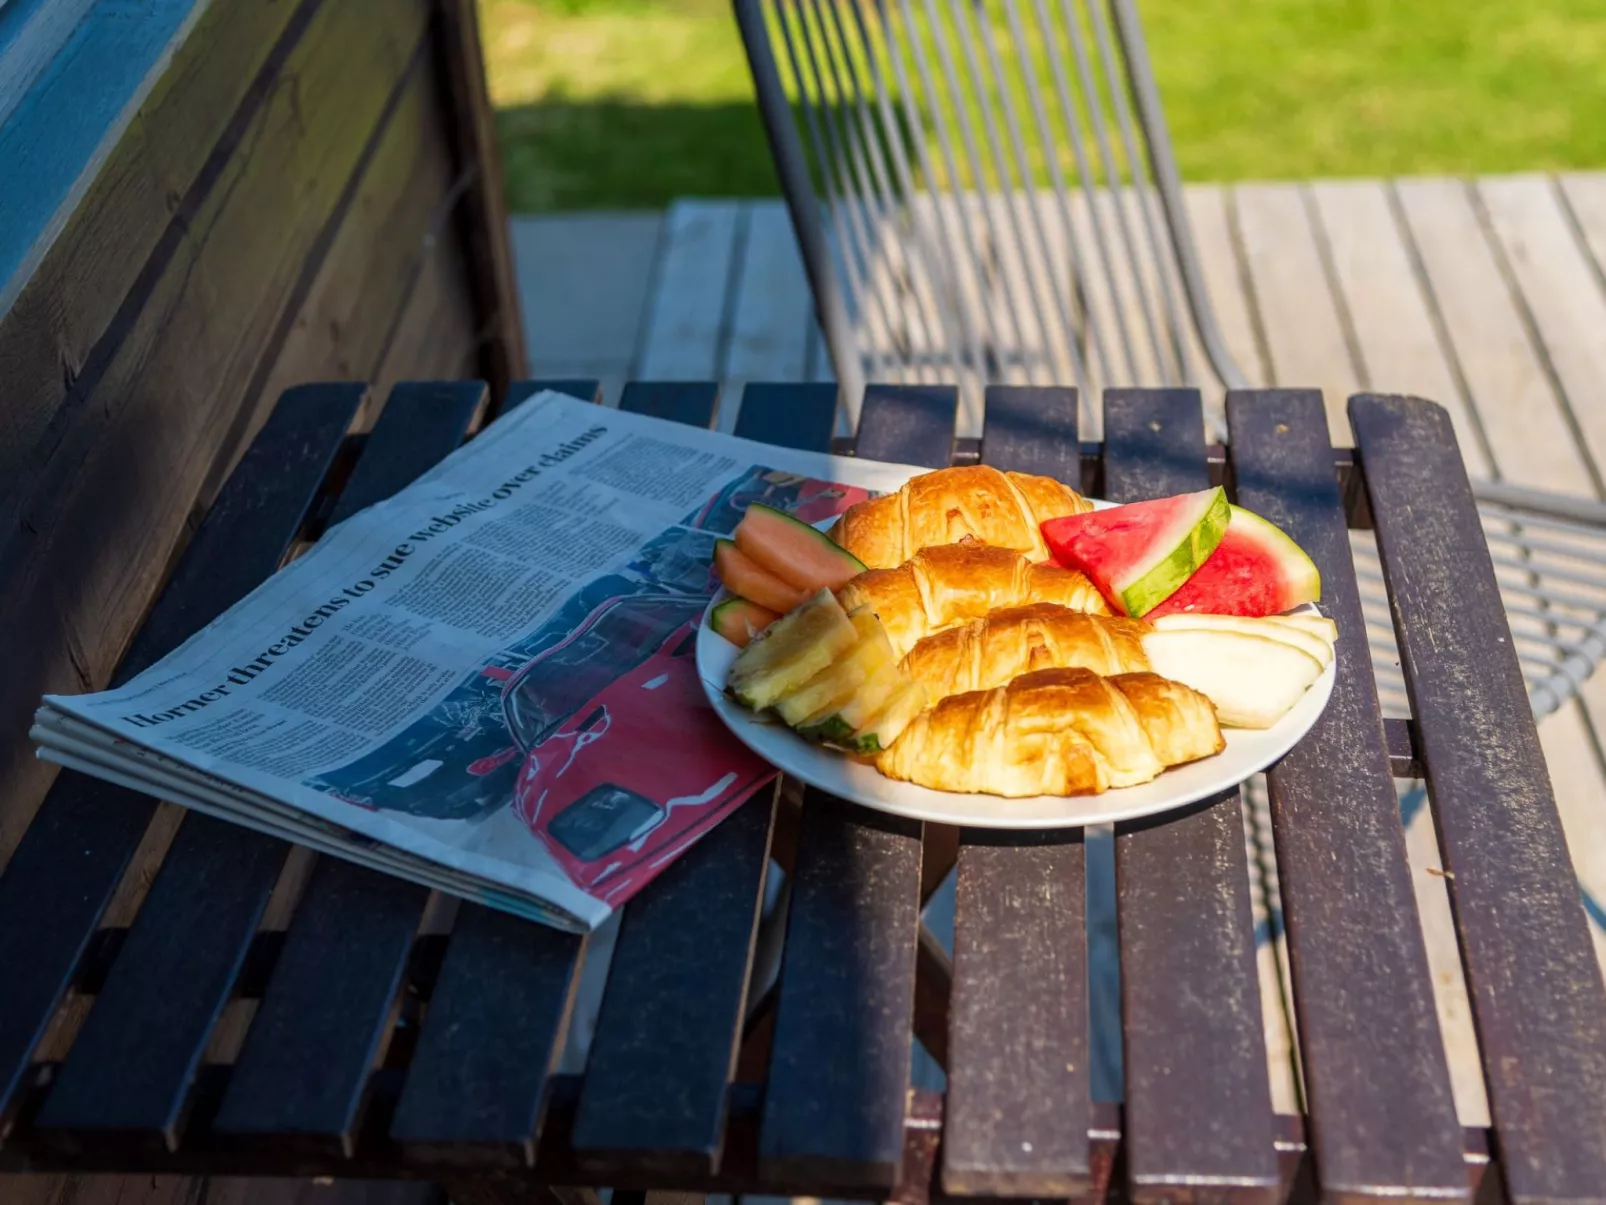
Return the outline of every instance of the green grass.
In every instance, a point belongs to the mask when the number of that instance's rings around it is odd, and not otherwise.
[[[1587,0],[1138,0],[1182,173],[1189,180],[1483,172],[1606,167],[1606,3]],[[766,195],[776,189],[729,0],[480,0],[491,90],[498,110],[511,206],[518,210],[659,207],[679,195]],[[1029,149],[1041,180],[1041,145]]]

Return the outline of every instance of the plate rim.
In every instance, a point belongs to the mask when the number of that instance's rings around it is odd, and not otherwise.
[[[1181,809],[1214,795],[1241,788],[1250,778],[1277,763],[1303,740],[1325,712],[1336,682],[1339,650],[1288,715],[1268,729],[1223,729],[1229,745],[1217,755],[1165,771],[1149,782],[1089,795],[1007,797],[983,793],[948,792],[887,778],[871,767],[864,768],[893,793],[912,796],[909,802],[846,788],[843,782],[823,782],[808,772],[807,762],[824,755],[836,765],[864,766],[846,755],[807,742],[777,721],[766,721],[727,698],[722,684],[715,685],[705,667],[705,647],[737,648],[713,630],[708,621],[712,609],[733,596],[722,584],[707,604],[700,619],[695,658],[701,686],[719,720],[741,743],[781,773],[855,804],[890,815],[975,828],[1010,830],[1069,828],[1134,820]],[[1254,764],[1225,772],[1230,782],[1215,774],[1205,785],[1184,788],[1155,800],[1153,787],[1171,775],[1214,764],[1230,751],[1235,732],[1267,744],[1266,750],[1243,754]],[[800,754],[787,765],[778,764],[771,750],[748,738],[754,729],[771,733]],[[1314,603],[1306,603],[1282,614],[1324,614]],[[812,525],[826,531],[836,520],[835,515]],[[1089,498],[1098,510],[1116,505],[1105,500]],[[1015,810],[1019,815],[998,814],[1002,811]]]

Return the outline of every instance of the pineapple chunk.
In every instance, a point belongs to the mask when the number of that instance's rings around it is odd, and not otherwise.
[[[873,674],[895,663],[891,645],[874,613],[867,608],[860,608],[849,614],[849,619],[861,639],[847,655],[829,665],[796,690],[785,695],[774,704],[775,710],[786,723],[794,728],[807,718],[825,709],[836,709],[862,691]]]
[[[764,630],[744,648],[732,665],[726,685],[738,702],[754,710],[764,710],[804,684],[858,643],[859,634],[829,589],[823,589]]]
[[[912,679],[906,679],[880,710],[844,743],[857,754],[872,754],[890,748],[904,730],[925,708],[928,700],[924,684]]]
[[[857,692],[847,699],[827,705],[797,723],[795,727],[799,734],[808,740],[844,745],[851,738],[855,730],[867,722],[908,679],[898,668],[895,661],[889,659],[888,663],[872,672]]]

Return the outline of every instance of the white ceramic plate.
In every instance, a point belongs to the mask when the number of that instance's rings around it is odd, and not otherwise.
[[[1081,826],[1127,820],[1173,809],[1233,788],[1280,759],[1310,730],[1324,709],[1334,686],[1338,653],[1297,704],[1274,727],[1265,730],[1223,729],[1227,748],[1213,757],[1168,770],[1149,783],[1085,796],[1044,796],[1010,799],[992,795],[944,792],[886,778],[873,768],[828,748],[805,741],[776,719],[759,716],[728,698],[722,690],[738,648],[709,628],[706,612],[696,647],[697,668],[713,708],[741,741],[784,773],[847,800],[891,814],[955,825],[996,828],[1045,828]],[[709,610],[730,596],[723,589],[709,605]],[[1309,603],[1292,613],[1318,613]],[[824,530],[833,520],[818,525]]]

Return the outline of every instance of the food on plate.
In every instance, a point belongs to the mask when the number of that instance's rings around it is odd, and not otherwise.
[[[865,607],[849,613],[848,617],[856,632],[856,643],[795,690],[783,696],[773,705],[777,713],[789,726],[796,728],[817,715],[834,713],[855,696],[861,693],[872,678],[895,669],[896,661],[886,636],[874,614]]]
[[[903,564],[923,548],[956,543],[967,536],[1044,561],[1049,554],[1039,527],[1046,521],[1091,510],[1092,503],[1053,478],[999,470],[979,465],[944,469],[915,476],[895,493],[857,503],[844,512],[830,532],[831,538],[871,569],[889,569]]]
[[[783,696],[801,686],[832,662],[846,653],[859,641],[859,633],[829,589],[820,591],[798,608],[789,611],[750,642],[734,660],[726,683],[737,701],[754,710],[766,710]]]
[[[1150,666],[1141,642],[1151,629],[1145,621],[1082,613],[1044,602],[994,610],[984,617],[922,639],[903,657],[903,667],[913,678],[924,683],[932,699],[1000,686],[1026,673],[1049,668],[1083,668],[1105,676],[1147,670]]]
[[[716,573],[726,589],[778,614],[785,614],[808,598],[809,593],[790,584],[762,568],[741,551],[732,540],[716,541],[714,559]]]
[[[1321,637],[1330,645],[1336,643],[1338,636],[1337,624],[1328,617],[1310,612],[1301,613],[1269,616],[1265,618],[1270,622],[1310,632]]]
[[[866,569],[865,565],[822,532],[780,510],[756,502],[749,505],[733,536],[737,548],[757,566],[795,588],[811,593],[822,588],[835,589]]]
[[[1216,754],[1226,745],[1210,702],[1191,689],[1147,672],[1106,677],[1084,669],[1051,669],[1023,675],[1004,686],[947,697],[911,723],[896,744],[876,759],[877,768],[887,776],[939,790],[985,793],[1009,797],[1088,794],[1150,781],[1169,766]]]
[[[709,615],[710,625],[714,631],[739,648],[743,648],[756,636],[781,617],[778,613],[741,597],[734,595],[713,607]]]
[[[1324,670],[1334,656],[1332,642],[1317,630],[1302,624],[1287,624],[1274,619],[1215,614],[1178,613],[1154,617],[1152,623],[1155,630],[1162,631],[1196,630],[1230,632],[1260,636],[1294,645],[1315,658]]]
[[[1211,699],[1222,724],[1232,727],[1262,729],[1271,727],[1294,706],[1324,670],[1321,662],[1301,647],[1269,636],[1220,629],[1188,628],[1165,630],[1157,628],[1144,642],[1144,649],[1155,672],[1191,687]]]
[[[1099,592],[1084,575],[1051,565],[1036,565],[1017,552],[971,540],[954,544],[925,548],[895,569],[873,569],[849,581],[837,594],[846,609],[868,606],[878,615],[898,656],[903,657],[917,641],[942,629],[982,617],[998,608],[1037,602],[1053,603],[1079,611],[1107,614],[1108,608]]]
[[[874,753],[888,747],[926,704],[926,690],[899,667],[883,626],[869,608],[860,608],[847,615],[828,590],[823,590],[798,609],[781,618],[743,651],[732,665],[727,685],[737,700],[756,710],[772,709],[786,723],[808,739],[835,744],[855,753]]]
[[[1184,585],[1205,563],[1218,546],[1229,526],[1230,509],[1224,489],[1218,488],[1073,515],[1043,523],[1043,535],[1056,560],[1064,567],[1084,573],[1098,586],[1116,612],[1141,618]]]
[[[1267,617],[1320,599],[1320,574],[1315,564],[1291,537],[1263,517],[1235,506],[1224,537],[1199,570],[1151,612],[1150,617],[1176,613],[1207,613]]]

